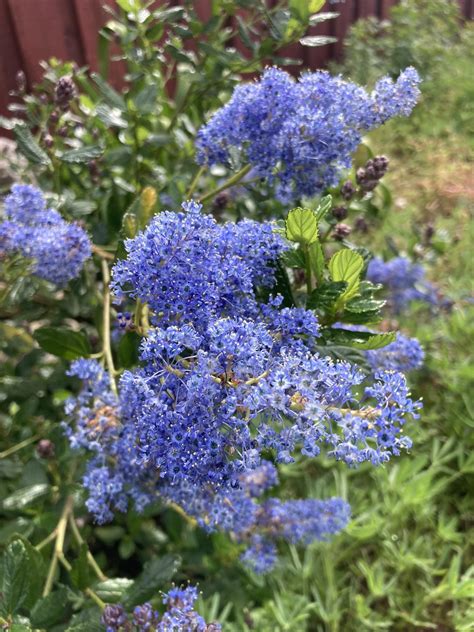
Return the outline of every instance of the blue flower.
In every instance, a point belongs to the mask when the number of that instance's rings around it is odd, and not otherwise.
[[[418,86],[420,80],[414,68],[407,68],[394,83],[388,76],[380,80],[371,94],[355,84],[323,71],[302,74],[298,81],[294,81],[289,74],[276,68],[268,68],[258,82],[238,86],[227,104],[215,113],[209,122],[200,129],[196,142],[198,163],[203,164],[228,164],[238,154],[241,163],[250,163],[256,174],[276,186],[276,194],[284,203],[305,196],[313,196],[338,183],[343,171],[351,166],[353,154],[365,132],[379,126],[390,118],[400,115],[407,116],[415,105],[420,94]]]
[[[91,256],[91,243],[86,233],[79,225],[66,222],[56,210],[48,209],[42,193],[34,187],[27,185],[14,185],[10,195],[5,198],[5,220],[0,225],[0,250],[9,253],[19,253],[32,261],[32,270],[37,276],[61,286],[79,275],[86,259]]]

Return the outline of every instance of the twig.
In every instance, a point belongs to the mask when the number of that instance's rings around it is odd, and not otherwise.
[[[110,385],[113,392],[117,395],[117,388],[115,380],[115,370],[111,346],[110,329],[110,290],[109,286],[110,282],[110,274],[107,262],[104,260],[101,261],[104,288],[103,291],[103,351],[109,374]]]
[[[251,165],[247,165],[244,167],[230,178],[224,182],[221,186],[201,197],[199,201],[202,203],[216,196],[218,193],[238,184],[251,169]]]
[[[69,496],[66,500],[60,519],[54,532],[55,534],[55,544],[50,564],[46,581],[42,595],[44,597],[50,593],[53,585],[55,574],[60,556],[62,555],[66,530],[67,527],[68,517],[73,507],[73,497]]]
[[[84,544],[84,540],[81,535],[78,528],[72,510],[68,517],[69,522],[73,535],[77,542],[80,546]],[[107,580],[107,576],[103,573],[95,559],[90,551],[88,549],[87,554],[87,558],[90,565],[93,569],[97,576],[100,581],[103,581]]]
[[[34,435],[34,436],[24,440],[17,444],[0,453],[0,459],[5,458],[29,445],[39,439],[41,435]]]

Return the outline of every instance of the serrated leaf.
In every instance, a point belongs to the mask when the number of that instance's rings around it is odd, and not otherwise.
[[[345,305],[345,310],[352,313],[360,314],[368,312],[376,312],[380,310],[386,304],[386,300],[376,300],[376,299],[360,297],[352,300]]]
[[[316,242],[318,239],[318,225],[316,215],[311,209],[305,208],[295,208],[289,212],[285,223],[286,229],[286,237],[291,241],[305,245],[309,245]]]
[[[85,146],[80,148],[74,149],[69,150],[57,156],[64,162],[71,163],[87,163],[92,160],[102,155],[103,150],[100,146],[96,145],[92,145],[90,146]]]
[[[332,281],[343,281],[347,282],[347,290],[340,296],[339,303],[346,302],[358,293],[360,281],[360,275],[364,267],[364,261],[361,255],[347,248],[339,251],[332,256],[328,265]]]
[[[339,297],[343,294],[347,287],[347,283],[344,281],[339,281],[337,282],[333,282],[325,283],[316,288],[308,298],[306,307],[309,309],[318,309],[316,308],[326,309],[331,308],[337,301]]]
[[[103,103],[96,106],[96,115],[103,123],[109,127],[117,127],[122,129],[126,129],[128,125],[127,121],[125,119],[122,115],[122,111],[118,108],[114,107],[110,107],[109,105]]]
[[[299,248],[297,249],[289,250],[283,253],[281,260],[282,264],[287,267],[291,268],[300,269],[304,269],[305,265],[305,255],[303,251]]]
[[[348,330],[341,328],[335,328],[328,331],[331,340],[337,344],[342,345],[346,345],[361,350],[372,350],[381,348],[393,342],[396,338],[396,332],[374,333],[373,332]]]
[[[90,353],[90,347],[87,339],[84,334],[62,328],[44,327],[35,331],[33,336],[42,349],[52,354],[67,360],[71,360],[82,357],[88,357]]]
[[[309,262],[312,273],[314,274],[317,280],[318,284],[323,283],[324,277],[324,254],[320,242],[316,241],[308,247],[307,254],[309,258]]]
[[[2,509],[9,511],[23,509],[40,498],[47,494],[50,488],[49,484],[45,483],[39,483],[30,486],[18,489],[2,501]]]
[[[97,73],[91,73],[91,77],[96,85],[98,89],[100,94],[106,102],[113,107],[115,107],[124,112],[126,111],[126,105],[124,100],[121,94],[120,94]]]
[[[169,554],[160,558],[152,559],[146,563],[143,571],[135,581],[125,592],[123,596],[123,604],[128,609],[152,599],[163,586],[167,582],[173,577],[180,563],[180,559],[176,556]]]
[[[374,334],[367,338],[367,340],[363,342],[353,342],[352,345],[356,348],[363,350],[374,350],[382,348],[395,341],[397,335],[396,332],[386,332],[382,333]]]
[[[88,550],[87,544],[83,543],[80,549],[79,556],[74,560],[70,574],[74,586],[80,590],[83,590],[89,586],[90,582],[90,574],[87,556]]]
[[[331,208],[332,204],[332,195],[327,195],[321,199],[315,211],[318,223],[322,220]]]
[[[123,594],[129,589],[130,589],[134,581],[128,578],[112,578],[114,579],[109,579],[100,583],[95,586],[94,590],[101,599],[107,603],[116,603],[121,601]]]
[[[64,620],[69,613],[66,605],[68,601],[68,590],[65,588],[61,588],[49,594],[49,595],[38,600],[31,611],[30,617],[33,627],[38,628],[43,628],[48,629]]]
[[[44,166],[49,166],[51,163],[50,159],[44,150],[40,147],[27,126],[23,124],[15,125],[13,129],[18,149],[29,161],[35,164],[40,164]]]
[[[0,603],[0,613],[4,616],[11,616],[20,610],[28,597],[30,585],[29,568],[29,558],[24,544],[20,540],[16,540],[9,544],[2,556],[3,575],[0,592],[2,596]]]
[[[305,36],[299,40],[300,44],[304,46],[313,47],[317,47],[327,45],[332,43],[337,42],[337,38],[330,36]]]

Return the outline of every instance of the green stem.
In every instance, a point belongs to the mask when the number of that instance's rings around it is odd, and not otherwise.
[[[96,574],[99,580],[103,581],[107,580],[107,576],[103,573],[95,559],[90,551],[88,549],[87,554],[87,558],[90,565]],[[80,533],[75,520],[73,513],[71,512],[69,516],[69,524],[74,537],[79,546],[83,545],[85,543]]]
[[[110,329],[110,290],[109,286],[110,282],[110,274],[107,262],[103,258],[101,262],[102,267],[103,285],[104,283],[103,296],[103,351],[107,367],[109,373],[110,385],[113,392],[117,395],[117,388],[115,380],[115,370],[111,346]]]
[[[196,174],[186,194],[186,199],[190,200],[195,190],[200,179],[204,173],[206,169],[206,165],[202,165]]]
[[[85,588],[83,592],[89,596],[102,610],[106,607],[106,603],[90,588]],[[63,551],[58,555],[58,559],[68,572],[71,572],[72,566],[65,557]]]
[[[54,532],[55,534],[55,544],[50,564],[46,581],[42,595],[44,597],[50,593],[54,582],[54,579],[59,559],[62,554],[69,515],[73,507],[73,499],[70,495],[66,500],[60,519]]]
[[[238,184],[251,169],[251,165],[247,165],[244,167],[230,178],[227,180],[220,186],[202,197],[198,200],[202,203],[214,197],[219,193]]]
[[[312,291],[313,287],[312,286],[312,274],[310,257],[308,245],[305,248],[305,265],[306,263],[305,272],[306,282],[307,294],[310,295]]]
[[[5,458],[29,445],[39,439],[41,435],[34,435],[34,436],[24,440],[21,442],[0,453],[0,459]]]

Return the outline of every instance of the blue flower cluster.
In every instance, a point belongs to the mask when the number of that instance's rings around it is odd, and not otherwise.
[[[366,352],[366,356],[370,365],[374,371],[379,369],[400,371],[405,373],[414,370],[418,369],[423,365],[424,359],[424,352],[419,342],[416,338],[410,338],[398,333],[396,340],[383,348]]]
[[[274,562],[277,540],[306,543],[338,532],[349,520],[349,506],[341,499],[280,501],[262,497],[278,480],[274,463],[292,463],[298,454],[314,457],[321,451],[352,466],[362,462],[382,463],[412,444],[402,431],[406,416],[415,416],[419,404],[412,401],[404,376],[396,371],[377,371],[369,383],[358,367],[344,361],[336,362],[315,352],[320,327],[313,312],[299,308],[281,308],[281,296],[262,304],[257,299],[256,285],[271,285],[276,259],[286,245],[269,224],[244,223],[218,226],[212,218],[201,215],[198,205],[187,203],[182,214],[162,213],[143,233],[127,243],[129,256],[114,268],[114,289],[120,296],[139,298],[148,304],[153,325],[139,346],[140,368],[123,372],[117,398],[111,393],[105,372],[94,360],[77,360],[70,372],[84,380],[84,390],[67,404],[67,412],[74,420],[74,428],[69,431],[72,445],[92,450],[84,482],[89,491],[88,507],[100,522],[111,519],[114,511],[124,511],[130,499],[138,510],[158,496],[181,507],[204,528],[228,530],[250,548],[243,558],[257,570],[266,570]]]
[[[192,323],[197,330],[201,331],[219,315],[225,314],[231,316],[251,313],[255,285],[272,285],[274,278],[273,264],[286,246],[282,238],[271,224],[245,220],[235,224],[218,225],[213,217],[202,214],[200,205],[192,201],[183,204],[183,213],[163,212],[155,217],[144,232],[124,243],[129,256],[114,266],[112,289],[117,297],[139,299],[153,310],[155,324],[166,325]]]
[[[424,268],[418,264],[413,264],[408,258],[400,256],[386,262],[378,257],[373,258],[369,263],[367,271],[367,278],[370,282],[383,284],[388,292],[387,303],[388,308],[395,314],[399,314],[413,301],[418,300],[427,302],[433,305],[439,304],[440,300],[436,288],[426,280]]]
[[[237,152],[242,163],[250,163],[257,175],[276,185],[277,197],[286,202],[305,196],[313,196],[338,183],[343,170],[351,167],[351,156],[361,141],[362,133],[379,126],[392,117],[400,115],[408,116],[419,98],[419,76],[414,68],[408,67],[395,82],[387,77],[380,80],[371,94],[353,83],[323,71],[302,74],[297,82],[289,74],[276,68],[267,69],[258,82],[238,85],[229,103],[219,110],[205,126],[200,129],[196,142],[198,163],[203,164],[229,164]]]
[[[174,631],[185,632],[221,632],[221,626],[216,623],[206,624],[205,620],[195,610],[195,603],[198,597],[197,587],[189,586],[183,588],[174,587],[163,596],[163,603],[166,607],[166,611],[162,614],[154,608],[149,602],[135,608],[130,618],[121,604],[106,605],[101,618],[102,623],[106,628],[106,632],[170,632]]]
[[[20,254],[33,262],[32,270],[39,277],[61,286],[79,275],[85,261],[91,254],[91,243],[86,233],[79,225],[66,222],[57,211],[46,207],[46,202],[40,190],[30,185],[17,185],[12,186],[11,194],[5,198],[5,220],[0,225],[0,252]]]

